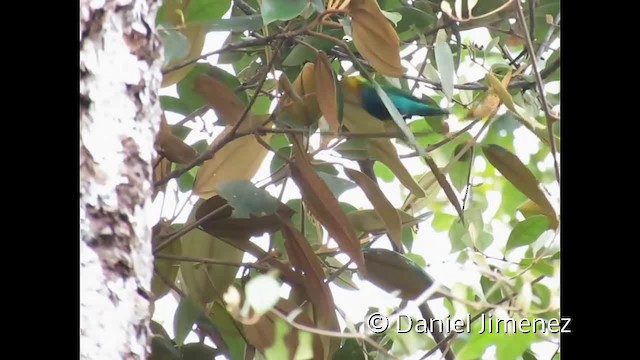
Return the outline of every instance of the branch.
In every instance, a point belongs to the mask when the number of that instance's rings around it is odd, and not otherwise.
[[[157,254],[154,258],[159,259],[194,262],[199,263],[208,264],[229,266],[246,267],[254,268],[260,270],[266,271],[270,269],[264,265],[253,263],[240,263],[221,260],[201,257],[183,256],[171,255]]]
[[[492,310],[494,307],[510,300],[517,295],[517,291],[508,296],[503,298],[492,306],[484,309],[470,319],[469,324],[470,324],[481,318],[482,315]],[[424,355],[419,359],[421,360],[425,359],[431,355],[438,350],[441,344],[438,343],[430,350]],[[453,338],[459,333],[455,332],[451,332],[444,340],[445,342],[449,342],[453,340]],[[540,281],[545,277],[542,275],[532,281],[531,286]]]
[[[553,124],[556,119],[551,115],[544,91],[544,85],[542,77],[538,69],[536,54],[531,39],[531,35],[525,25],[524,27],[525,21],[521,1],[517,0],[516,5],[517,14],[519,21],[523,24],[523,28],[525,33],[526,46],[532,60],[532,64],[536,79],[539,95],[541,99],[543,110],[546,116],[548,133],[550,144],[551,152],[554,162],[554,166],[556,179],[560,184],[560,172],[557,158],[554,135],[553,134]]]
[[[488,90],[488,86],[483,84],[479,81],[475,81],[459,85],[454,85],[454,88],[462,90]],[[512,81],[507,88],[511,89],[528,89],[536,85],[536,81],[519,80],[521,81]],[[543,79],[547,77],[560,67],[561,63],[560,57],[553,62],[545,67],[540,73],[540,75]],[[422,77],[419,77],[407,75],[403,75],[403,78],[421,82],[431,85],[432,88],[436,90],[441,90],[442,86],[440,82],[435,82]]]

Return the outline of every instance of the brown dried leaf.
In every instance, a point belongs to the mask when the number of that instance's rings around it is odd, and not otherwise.
[[[196,78],[194,85],[196,91],[207,103],[215,112],[219,119],[220,119],[228,125],[234,125],[241,117],[245,110],[246,106],[237,96],[225,83],[214,77],[203,74]],[[257,116],[249,112],[238,129],[239,132],[250,130],[259,126],[264,122],[264,116]]]
[[[444,191],[449,201],[453,205],[457,212],[461,221],[464,222],[464,214],[461,205],[453,188],[444,175],[440,169],[430,156],[426,156],[424,159],[427,164],[434,175],[436,180],[440,186]]]
[[[242,326],[248,342],[261,352],[273,345],[275,334],[275,321],[279,318],[271,313],[266,313],[256,324],[243,324]],[[285,342],[290,352],[289,357],[291,360],[298,346],[298,330],[292,327],[289,332],[285,337]],[[297,308],[297,305],[286,299],[280,299],[275,308],[284,314],[289,315],[293,310]],[[314,359],[324,359],[324,351],[320,339],[320,335],[313,335],[313,347]],[[295,322],[310,327],[314,327],[313,323],[306,314],[300,313],[295,317]]]
[[[315,69],[316,90],[316,94],[323,94],[317,97],[319,107],[332,132],[337,133],[340,126],[338,111],[336,90],[337,84],[336,78],[330,63],[326,56],[323,52],[319,52],[317,58]]]
[[[555,217],[555,210],[541,189],[538,181],[533,174],[520,160],[516,155],[497,145],[493,144],[489,144],[482,147],[483,152],[488,161],[510,182],[522,193],[540,206],[544,214],[551,214]]]
[[[353,41],[356,48],[375,70],[385,75],[393,77],[401,77],[404,71],[401,64],[400,55],[400,45],[399,38],[391,23],[382,13],[377,1],[373,0],[352,0],[348,7],[352,22],[351,24]]]
[[[304,203],[316,219],[328,230],[330,235],[336,240],[342,250],[347,253],[356,264],[361,272],[366,272],[360,244],[355,234],[355,230],[348,220],[343,211],[340,207],[337,200],[329,188],[313,169],[310,164],[306,154],[297,141],[293,148],[295,161],[291,166],[291,175],[302,193]]]
[[[197,152],[190,146],[186,144],[172,133],[164,114],[162,114],[161,121],[161,125],[158,133],[156,137],[155,146],[156,151],[168,159],[169,161],[181,164],[186,164],[197,158]]]
[[[359,185],[373,206],[375,210],[383,220],[388,232],[389,238],[395,243],[396,249],[402,249],[402,225],[400,216],[398,212],[380,189],[376,183],[371,180],[368,176],[356,170],[345,168],[344,170],[347,176]]]
[[[307,127],[316,124],[320,117],[321,113],[316,96],[315,64],[311,63],[306,63],[302,70],[292,85],[292,89],[303,102],[302,105],[295,97],[285,96],[281,98],[277,108],[276,113],[284,113],[279,116],[285,116],[287,121],[295,125],[302,127]]]
[[[308,297],[316,309],[318,316],[318,325],[326,329],[330,329],[334,327],[335,309],[334,299],[328,285],[324,282],[325,275],[320,262],[302,233],[287,219],[281,218],[282,226],[282,233],[285,240],[285,247],[289,260],[298,273],[302,274],[305,281],[305,287]]]
[[[153,175],[153,179],[154,183],[167,176],[171,172],[171,168],[172,162],[165,158],[162,158],[159,163],[155,166]],[[153,197],[155,198],[159,192],[165,191],[167,184],[163,184],[162,186],[153,188]],[[154,159],[154,165],[158,161]]]
[[[216,194],[215,190],[218,184],[225,181],[234,180],[249,180],[255,175],[267,154],[268,150],[263,147],[253,136],[243,136],[228,143],[217,152],[212,159],[205,161],[198,170],[193,188],[193,193],[204,199],[208,199]],[[211,149],[217,142],[222,140],[232,126],[228,126],[213,142],[208,149]],[[261,137],[267,144],[273,134],[267,134]]]

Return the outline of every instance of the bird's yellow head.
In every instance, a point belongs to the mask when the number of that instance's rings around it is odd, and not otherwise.
[[[349,76],[344,78],[344,82],[349,89],[354,91],[355,92],[359,91],[360,87],[362,83],[362,79],[358,76]]]

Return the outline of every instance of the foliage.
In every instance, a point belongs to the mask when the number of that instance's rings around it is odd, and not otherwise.
[[[205,359],[221,353],[232,360],[248,358],[345,359],[392,357],[447,351],[447,358],[476,359],[494,345],[497,359],[537,358],[534,344],[558,344],[559,333],[480,333],[480,314],[517,320],[558,319],[559,225],[559,197],[550,195],[546,187],[558,187],[559,131],[559,95],[543,85],[559,81],[559,0],[526,1],[396,0],[225,0],[166,0],[156,20],[165,45],[164,88],[175,86],[178,96],[161,97],[164,112],[181,121],[164,121],[155,143],[158,156],[154,165],[155,199],[192,195],[198,198],[185,220],[161,219],[154,230],[155,269],[152,288],[157,299],[176,295],[178,302],[171,338],[161,324],[153,322],[152,359]],[[430,293],[430,303],[442,304],[452,318],[475,319],[466,325],[472,331],[444,339],[451,348],[438,347],[430,337],[396,333],[363,334],[364,322],[340,326],[340,304],[335,302],[329,282],[360,295],[354,275],[406,300]],[[447,233],[451,255],[442,261],[477,274],[474,281],[446,283],[426,273],[428,264],[416,245],[425,234]],[[447,104],[450,116],[405,120],[382,88],[392,85],[434,104]],[[394,119],[383,123],[363,110],[358,94],[349,90],[344,78],[358,74],[371,82]],[[206,60],[214,53],[203,53],[204,37],[210,32],[226,32],[227,40],[216,48],[217,66]],[[491,40],[477,44],[464,37],[464,30],[487,30]],[[515,133],[531,138],[534,150],[523,151]],[[462,69],[472,67],[482,74],[478,79],[466,79]],[[364,167],[356,170],[354,161],[374,163],[371,179]],[[255,239],[266,235],[270,240],[267,249],[257,245]],[[283,282],[291,288],[288,297],[277,296]],[[367,200],[370,207],[357,206],[353,194]],[[184,341],[192,331],[199,335],[201,342]],[[352,259],[347,263],[337,260],[337,253]],[[507,236],[498,236],[497,228],[509,229]],[[221,64],[231,65],[233,73],[221,68]],[[262,168],[269,176],[256,178]],[[385,190],[398,189],[397,196]]]

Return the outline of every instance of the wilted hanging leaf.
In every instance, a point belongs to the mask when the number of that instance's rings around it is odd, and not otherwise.
[[[484,99],[476,106],[470,111],[472,119],[480,119],[491,116],[496,112],[500,104],[500,99],[497,95],[490,91],[489,91]]]
[[[555,210],[541,189],[538,181],[533,174],[520,160],[516,155],[497,145],[492,144],[482,146],[483,152],[488,161],[510,182],[521,192],[542,207],[545,214],[555,214]]]
[[[258,351],[263,352],[274,344],[275,336],[275,323],[279,318],[269,312],[263,316],[254,324],[243,324],[244,333],[249,343],[254,346]],[[292,359],[299,343],[298,330],[292,327],[284,340]],[[281,298],[274,308],[287,316],[298,306],[290,300]],[[313,335],[313,347],[314,359],[324,359],[324,353],[319,335]],[[295,319],[296,323],[311,327],[316,326],[306,314],[300,312]]]
[[[154,183],[166,177],[171,171],[172,163],[167,158],[162,158],[157,165],[155,165],[154,171],[153,176],[153,181]],[[153,186],[153,198],[155,199],[158,193],[164,191],[166,188],[167,184],[163,184],[163,185],[159,187]],[[154,159],[154,165],[157,161],[157,159]]]
[[[245,109],[245,105],[229,87],[225,83],[218,79],[201,73],[194,81],[194,89],[207,103],[215,112],[219,119],[228,125],[233,125],[238,121]]]
[[[337,133],[340,127],[342,120],[343,102],[339,92],[341,88],[338,84],[331,65],[324,52],[319,52],[317,57],[315,69],[315,78],[316,94],[322,94],[322,96],[317,96],[319,107],[332,132]]]
[[[401,77],[404,71],[401,64],[399,40],[398,36],[390,22],[381,11],[381,10],[376,0],[352,0],[348,7],[351,18],[351,33],[355,47],[376,71],[388,76],[395,77]]]
[[[291,86],[299,98],[303,100],[302,104],[294,97],[282,96],[274,113],[278,115],[278,121],[285,123],[290,126],[297,127],[309,127],[316,124],[321,115],[321,113],[316,96],[315,64],[310,62],[304,65],[300,73]]]
[[[344,170],[346,175],[358,184],[374,207],[375,210],[383,220],[388,231],[389,238],[395,243],[395,249],[403,249],[402,242],[402,226],[399,213],[376,184],[369,177],[362,173],[353,169],[345,168]]]
[[[455,67],[451,50],[447,41],[446,31],[443,29],[439,30],[437,35],[434,49],[436,61],[441,80],[442,89],[450,102],[453,95],[454,85]]]
[[[309,298],[314,305],[319,318],[317,324],[326,329],[337,328],[334,322],[335,314],[335,306],[333,297],[328,285],[324,282],[325,278],[324,272],[320,263],[317,257],[301,232],[293,226],[291,222],[285,219],[281,219],[283,226],[282,230],[285,240],[285,246],[289,260],[299,273],[304,274],[306,292]]]
[[[196,210],[196,219],[199,220],[204,217],[215,211],[217,213],[211,216],[200,225],[203,230],[214,236],[239,239],[248,238],[252,236],[260,236],[265,233],[273,233],[279,230],[281,227],[278,221],[278,216],[286,218],[291,218],[294,213],[292,209],[282,203],[278,203],[277,214],[271,214],[264,216],[251,216],[248,218],[237,218],[231,217],[233,208],[229,206],[227,201],[219,196],[215,196],[201,203]]]
[[[513,99],[510,93],[508,92],[507,87],[510,81],[511,77],[511,70],[505,76],[502,82],[499,80],[490,72],[486,74],[486,79],[488,83],[490,88],[495,95],[512,111],[517,113],[516,108],[515,110]]]
[[[423,269],[410,259],[394,251],[377,248],[368,248],[363,251],[369,272],[364,278],[388,292],[400,291],[399,297],[406,300],[412,300],[416,298],[433,284],[433,280]],[[443,296],[440,294],[434,294],[433,298],[437,298]]]
[[[291,175],[302,193],[304,202],[315,218],[323,224],[344,252],[346,252],[357,265],[360,271],[366,272],[360,244],[355,235],[355,231],[340,208],[337,200],[328,187],[309,164],[306,154],[297,142],[294,146],[294,155],[295,161],[291,167]]]
[[[190,146],[186,144],[179,138],[172,133],[164,114],[162,114],[161,125],[156,138],[155,147],[158,152],[172,162],[180,164],[186,164],[194,160],[197,156],[196,151]]]
[[[181,261],[180,270],[185,293],[201,304],[205,304],[220,298],[234,280],[238,271],[238,267],[234,266],[211,264],[199,264],[195,262]],[[183,256],[217,259],[223,259],[230,262],[241,262],[244,252],[205,232],[196,228],[183,235],[181,239]],[[204,202],[200,199],[195,205],[188,219],[188,223],[194,222],[197,208]],[[240,239],[237,241],[245,241],[248,239]]]
[[[218,184],[225,181],[236,180],[247,180],[252,178],[258,170],[268,151],[252,136],[243,136],[228,143],[217,152],[212,159],[205,161],[199,169],[193,187],[193,193],[204,199],[208,199],[216,194],[215,190]],[[221,141],[225,135],[232,127],[227,125],[227,128],[214,140],[209,149],[213,148],[217,142]],[[267,144],[273,134],[267,134],[261,137]]]

